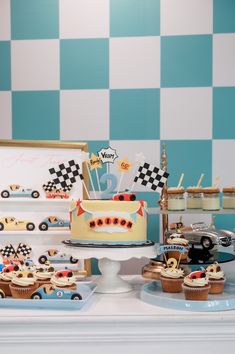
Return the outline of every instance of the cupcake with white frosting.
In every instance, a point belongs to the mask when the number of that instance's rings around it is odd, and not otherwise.
[[[175,250],[168,251],[168,257],[171,257],[181,261],[183,261],[187,260],[189,251],[189,241],[186,239],[185,238],[183,234],[179,233],[174,233],[170,235],[170,236],[167,240],[167,244],[170,245],[182,246],[185,248],[185,252],[181,253],[179,251]]]
[[[10,287],[11,281],[13,277],[19,269],[19,266],[17,265],[9,265],[5,267],[4,267],[1,273],[0,274],[0,290],[1,288],[4,292],[6,296],[11,296],[11,292]]]
[[[55,273],[55,271],[54,267],[50,266],[43,266],[45,267],[36,268],[35,272],[34,273],[35,278],[36,276],[37,281],[40,286],[46,284],[50,284],[51,278]]]
[[[23,271],[16,272],[12,278],[10,286],[11,293],[13,298],[24,299],[28,299],[30,298],[32,293],[39,287],[37,280],[33,273],[25,270]]]
[[[51,281],[52,285],[58,288],[68,289],[72,290],[76,290],[77,287],[76,282],[76,278],[73,273],[72,270],[59,270],[61,271],[57,271],[51,278]]]
[[[167,261],[166,268],[161,269],[160,278],[162,289],[164,292],[173,293],[177,293],[182,291],[182,285],[184,277],[184,272],[182,269],[178,268],[178,264],[176,259],[170,257]]]
[[[211,294],[220,294],[224,291],[225,277],[224,273],[219,264],[217,263],[219,262],[215,262],[215,263],[210,265],[206,268],[206,272],[209,278],[210,289],[209,292]]]
[[[210,287],[209,283],[209,279],[208,275],[205,270],[198,270],[200,271],[195,271],[190,273],[189,275],[185,277],[182,286],[186,300],[195,300],[204,301],[208,299],[208,295]]]

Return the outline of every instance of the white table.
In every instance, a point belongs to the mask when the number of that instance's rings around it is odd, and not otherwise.
[[[130,281],[134,288],[133,292],[118,294],[94,294],[90,302],[85,305],[79,312],[65,311],[26,310],[0,309],[0,345],[1,353],[13,354],[17,353],[32,354],[46,353],[53,354],[74,352],[87,354],[102,353],[144,354],[148,352],[161,354],[170,353],[207,353],[220,354],[227,351],[233,352],[235,343],[235,311],[231,311],[212,313],[198,313],[166,309],[144,303],[138,297],[140,287],[147,281],[139,276],[130,276],[125,279]]]

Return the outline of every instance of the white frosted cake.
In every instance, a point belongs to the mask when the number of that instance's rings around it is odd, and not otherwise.
[[[119,243],[124,244],[133,244],[146,242],[147,236],[147,203],[143,201],[127,201],[105,200],[81,200],[71,202],[70,209],[71,233],[71,239],[83,243],[91,243],[98,244],[102,243],[109,244],[115,244]]]

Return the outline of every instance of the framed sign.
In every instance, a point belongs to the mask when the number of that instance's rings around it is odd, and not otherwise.
[[[49,141],[32,141],[0,140],[0,245],[2,247],[6,244],[11,244],[16,248],[19,243],[29,244],[33,250],[33,257],[38,260],[40,256],[49,250],[59,250],[62,246],[61,241],[70,237],[69,220],[69,206],[71,200],[83,199],[87,199],[88,181],[88,175],[83,160],[82,153],[88,151],[87,143],[73,142]],[[90,274],[90,261],[80,261],[84,263],[80,266],[84,268]],[[16,221],[14,226],[12,220]],[[20,227],[18,221],[22,222]]]

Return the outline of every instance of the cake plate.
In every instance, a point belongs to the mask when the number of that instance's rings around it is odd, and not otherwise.
[[[85,259],[94,258],[98,259],[98,266],[101,274],[96,281],[97,286],[95,292],[100,293],[122,293],[132,291],[132,288],[130,284],[122,279],[118,274],[121,266],[121,262],[133,258],[137,258],[139,259],[143,257],[150,258],[156,257],[158,249],[158,246],[152,242],[147,242],[140,245],[134,245],[130,246],[124,245],[117,245],[113,246],[88,244],[78,244],[72,243],[68,240],[63,242],[64,244],[63,251],[65,252],[69,250],[72,256],[81,259]]]

